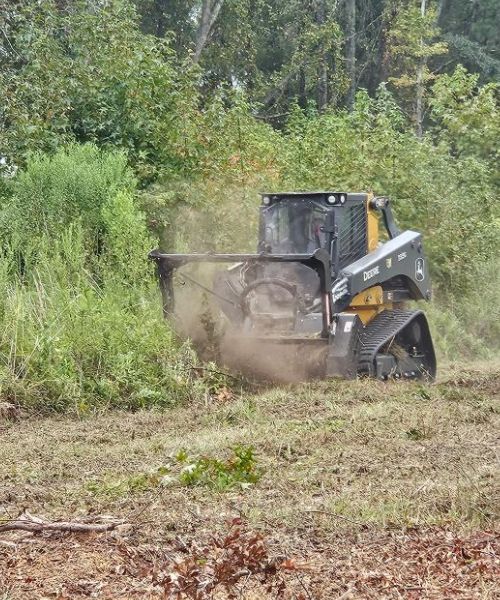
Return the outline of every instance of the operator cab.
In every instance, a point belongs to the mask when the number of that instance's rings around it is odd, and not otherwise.
[[[336,268],[340,268],[367,254],[367,206],[368,194],[333,192],[296,192],[287,193],[262,194],[259,246],[258,250],[274,254],[312,254],[319,248],[325,249],[331,255]]]

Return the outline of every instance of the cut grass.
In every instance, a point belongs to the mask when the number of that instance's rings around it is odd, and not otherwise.
[[[49,508],[55,514],[65,513],[67,504],[81,510],[95,501],[107,511],[146,504],[159,488],[162,478],[158,474],[183,447],[192,455],[224,459],[230,449],[238,445],[254,447],[258,468],[263,470],[262,480],[250,490],[222,494],[210,489],[183,490],[164,488],[154,508],[161,513],[163,504],[170,505],[169,513],[178,525],[190,516],[189,502],[205,503],[207,512],[216,514],[234,502],[258,524],[278,520],[296,527],[311,510],[322,509],[374,526],[430,525],[446,522],[461,526],[491,525],[498,517],[498,429],[499,419],[498,375],[494,366],[489,370],[452,375],[437,385],[385,384],[367,381],[349,382],[330,381],[271,389],[250,397],[242,396],[229,403],[180,407],[163,412],[113,413],[77,420],[66,418],[31,420],[3,424],[0,503],[13,514],[22,506],[29,506],[32,512]],[[186,499],[178,505],[168,500],[180,496]],[[326,519],[334,528],[338,524],[334,517]]]
[[[138,525],[133,543],[167,547],[177,535],[192,537],[222,529],[227,518],[240,514],[254,528],[267,532],[278,552],[307,555],[320,544],[322,557],[332,552],[340,537],[363,536],[367,544],[389,532],[446,530],[462,535],[498,530],[500,493],[498,432],[500,423],[499,365],[492,363],[466,373],[450,370],[437,385],[333,381],[274,388],[228,400],[199,403],[163,411],[113,412],[78,419],[63,417],[1,422],[0,519],[17,514],[22,508],[52,518],[72,518],[91,513],[112,514]],[[233,447],[255,448],[255,467],[262,476],[249,486],[183,485],[178,481],[164,485],[164,476],[178,473],[171,463],[183,448],[192,457],[207,457],[225,465]],[[477,598],[493,598],[491,584],[477,594]],[[10,594],[13,599],[30,597],[16,594],[15,585]]]

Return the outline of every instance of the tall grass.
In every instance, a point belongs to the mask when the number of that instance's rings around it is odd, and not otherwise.
[[[42,240],[37,267],[28,276],[6,276],[6,272],[13,271],[12,257],[4,257],[1,262],[0,307],[2,326],[0,345],[2,360],[0,367],[0,395],[22,405],[51,410],[73,409],[80,413],[96,408],[113,406],[132,408],[155,405],[165,406],[181,401],[192,393],[189,364],[193,359],[188,348],[181,349],[160,316],[156,286],[146,265],[139,284],[133,287],[118,283],[115,272],[104,267],[104,274],[99,283],[88,269],[83,266],[81,236],[77,228],[72,228],[62,239],[50,244],[48,240]]]
[[[440,358],[448,361],[476,359],[487,359],[500,355],[500,305],[498,301],[498,291],[500,287],[500,259],[493,258],[484,263],[479,262],[475,267],[477,275],[477,285],[466,293],[459,295],[453,295],[447,290],[438,290],[435,298],[432,302],[421,307],[427,314],[430,320],[434,339]]]
[[[132,408],[156,405],[165,406],[175,404],[198,391],[191,377],[193,356],[188,346],[180,346],[162,319],[153,269],[145,257],[154,243],[147,230],[144,215],[137,209],[126,169],[123,178],[114,176],[120,156],[106,156],[91,147],[86,149],[72,148],[52,158],[34,157],[24,175],[14,183],[11,196],[4,202],[4,214],[17,215],[9,221],[10,235],[5,236],[0,263],[0,397],[41,410],[73,410],[79,413],[110,406]],[[42,214],[30,213],[31,230],[26,229],[20,209],[13,210],[20,197],[26,202],[31,195],[34,206],[50,196],[52,202]],[[87,177],[78,180],[83,168]],[[87,161],[82,165],[82,152]],[[33,227],[36,220],[41,226]]]

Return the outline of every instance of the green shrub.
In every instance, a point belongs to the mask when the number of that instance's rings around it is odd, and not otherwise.
[[[104,276],[99,284],[84,266],[86,257],[81,233],[75,226],[56,241],[42,239],[37,249],[38,256],[37,267],[21,279],[7,257],[0,259],[0,313],[2,321],[0,352],[7,358],[0,367],[0,395],[23,405],[43,410],[72,410],[83,413],[96,408],[113,407],[134,408],[172,405],[197,393],[197,384],[192,379],[190,368],[195,359],[188,348],[181,348],[162,318],[156,284],[153,278],[151,265],[144,260],[142,275],[132,287],[125,274],[121,283],[115,270],[108,278],[107,264],[103,270]]]
[[[211,487],[220,491],[237,486],[242,486],[257,483],[261,476],[261,472],[256,466],[256,462],[253,447],[236,446],[233,450],[233,456],[224,461],[213,457],[203,456],[195,459],[191,457],[184,451],[179,452],[176,458],[183,466],[179,478],[180,482],[185,485],[192,486],[201,485]]]
[[[441,357],[450,360],[455,360],[459,358],[475,358],[486,359],[500,352],[500,307],[497,301],[498,290],[500,286],[500,266],[498,258],[476,265],[477,285],[467,293],[455,296],[451,294],[438,291],[436,299],[430,304],[422,306],[430,320],[436,345]]]
[[[147,259],[147,251],[155,244],[146,227],[145,217],[137,208],[133,194],[133,179],[122,154],[99,151],[93,146],[72,146],[51,158],[35,156],[12,183],[12,194],[4,207],[4,213],[10,213],[9,230],[0,259],[0,354],[6,358],[0,366],[0,395],[23,405],[43,410],[73,410],[80,413],[108,406],[135,408],[150,406],[168,406],[197,394],[203,379],[193,380],[191,367],[195,359],[188,346],[180,346],[163,320],[153,266]]]
[[[94,8],[79,0],[63,11],[55,0],[42,0],[38,2],[27,2],[10,16],[9,51],[4,53],[0,75],[0,94],[3,99],[0,121],[3,153],[17,164],[23,165],[32,150],[52,153],[69,142],[94,142],[103,147],[125,149],[142,180],[151,180],[159,172],[184,171],[196,164],[197,138],[194,128],[197,121],[195,76],[189,62],[177,64],[167,39],[143,35],[138,26],[138,19],[132,3],[119,0],[112,0]]]
[[[57,240],[70,225],[79,222],[88,245],[87,249],[88,255],[97,253],[105,227],[103,208],[120,191],[132,193],[135,187],[135,180],[127,164],[126,155],[121,151],[105,152],[90,144],[80,146],[73,144],[59,150],[52,156],[36,153],[30,156],[26,169],[20,170],[9,186],[9,193],[0,207],[0,219],[3,241],[7,239],[20,249],[35,248],[37,238],[44,235]]]

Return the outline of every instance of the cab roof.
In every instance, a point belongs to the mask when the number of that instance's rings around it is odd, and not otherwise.
[[[329,194],[348,193],[343,191],[333,190],[319,190],[315,191],[299,191],[277,192],[260,192],[261,196],[265,195],[274,196],[312,196]]]
[[[368,195],[367,192],[353,192],[331,191],[295,191],[291,192],[278,192],[260,193],[262,198],[269,198],[273,201],[303,198],[309,198],[319,200],[325,200],[330,197],[333,196],[338,199],[342,197],[342,205],[347,199],[348,203],[365,201]]]

